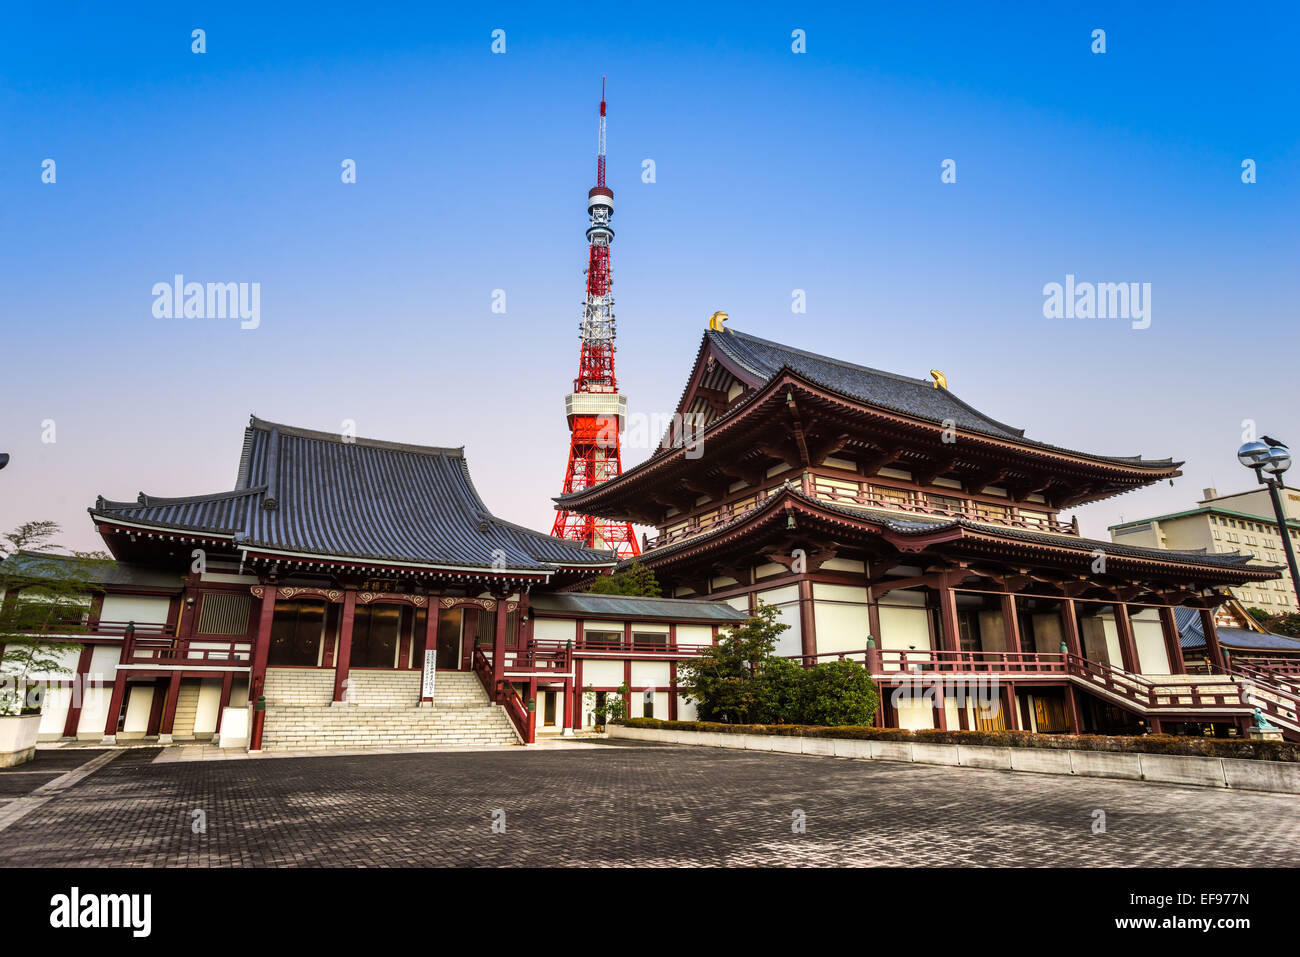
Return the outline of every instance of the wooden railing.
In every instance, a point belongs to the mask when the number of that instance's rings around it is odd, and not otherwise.
[[[1292,731],[1300,731],[1300,678],[1288,672],[1276,672],[1253,666],[1248,659],[1233,657],[1228,672],[1247,683],[1248,691],[1246,697],[1251,705],[1258,708],[1265,716]]]
[[[867,481],[858,483],[855,492],[820,476],[810,476],[805,491],[814,497],[837,504],[920,515],[937,518],[961,518],[1001,526],[1076,536],[1080,534],[1076,517],[1067,523],[1055,519],[1022,514],[1016,505],[1005,506],[1005,510],[975,503],[959,509],[929,504],[926,493],[920,491],[900,490],[903,499],[878,495]],[[763,505],[781,486],[757,490],[752,501],[746,500],[745,508],[724,505],[689,520],[685,526],[646,539],[644,550],[649,551],[708,532],[714,528],[731,523]]]
[[[138,633],[126,635],[122,662],[132,664],[151,664],[175,666],[215,666],[246,667],[251,663],[252,642],[246,638],[227,639],[210,637],[179,639],[160,636],[142,635]]]
[[[1044,531],[1078,536],[1077,520],[1065,523],[1047,518],[1020,516],[1013,506],[1006,506],[1006,511],[973,505],[959,509],[930,505],[924,492],[899,490],[904,500],[874,494],[869,483],[859,483],[857,492],[851,492],[818,476],[811,478],[812,494],[817,498],[841,504],[937,517],[963,518],[986,523],[1037,531]]]
[[[807,665],[826,659],[852,660],[863,664],[875,676],[886,679],[911,675],[933,677],[981,675],[1054,677],[1073,681],[1091,690],[1121,699],[1141,711],[1197,711],[1242,713],[1248,707],[1239,684],[1230,681],[1186,682],[1162,681],[1130,673],[1093,660],[1067,653],[987,652],[914,649],[903,650],[871,648],[852,651],[788,656]]]
[[[493,664],[481,646],[474,648],[472,659],[473,670],[478,676],[491,701],[495,704],[500,704],[513,723],[521,738],[527,745],[535,742],[534,712],[529,712],[512,684],[508,680],[494,681]]]
[[[683,657],[698,655],[702,649],[711,647],[711,643],[682,643],[669,641],[665,633],[663,640],[634,639],[627,641],[621,637],[614,640],[592,639],[585,637],[573,643],[573,652],[590,654],[607,653],[626,655],[643,654],[669,655]]]
[[[174,625],[157,623],[141,623],[130,621],[105,620],[91,617],[91,618],[71,618],[59,619],[46,623],[38,629],[26,629],[33,634],[67,635],[123,636],[133,631],[137,635],[164,636],[175,636]]]

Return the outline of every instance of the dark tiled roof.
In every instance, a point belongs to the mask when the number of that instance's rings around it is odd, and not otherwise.
[[[956,427],[1051,450],[1129,466],[1171,467],[1176,464],[1171,459],[1146,460],[1139,456],[1106,456],[1078,452],[1025,438],[1024,431],[986,416],[943,388],[935,388],[933,382],[882,371],[773,342],[734,330],[710,331],[704,334],[718,350],[759,380],[766,383],[786,368],[827,389],[885,409],[940,423],[951,419]]]
[[[1300,653],[1300,639],[1268,632],[1259,633],[1245,628],[1217,627],[1216,632],[1222,645],[1231,649],[1238,649]],[[1180,647],[1187,649],[1205,648],[1206,642],[1198,609],[1175,606],[1174,612],[1179,631]]]
[[[339,435],[273,424],[253,418],[248,426],[235,491],[217,494],[168,499],[141,494],[136,502],[110,502],[101,498],[91,512],[94,517],[184,530],[226,533],[242,546],[342,558],[515,571],[548,571],[560,567],[612,565],[612,554],[596,551],[498,519],[489,512],[472,483],[462,449],[419,446],[359,438],[348,440]]]
[[[183,587],[183,577],[177,574],[110,560],[85,559],[55,553],[22,551],[12,554],[0,562],[0,583],[7,575],[25,579],[36,578],[51,578],[69,576],[77,580],[108,587],[163,589],[179,592]]]
[[[531,603],[533,609],[575,616],[585,615],[660,621],[681,621],[695,619],[712,622],[734,622],[748,618],[746,614],[722,602],[692,599],[657,598],[589,593],[559,592],[533,595]]]

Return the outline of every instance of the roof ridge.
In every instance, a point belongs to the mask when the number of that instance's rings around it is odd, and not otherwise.
[[[464,446],[456,447],[429,446],[378,439],[359,437],[346,438],[338,433],[315,430],[262,420],[251,414],[249,429],[269,432],[274,429],[279,431],[280,435],[330,442],[340,445],[355,445],[434,456],[441,455],[464,460]]]
[[[265,485],[222,492],[199,494],[189,496],[173,497],[155,496],[140,492],[136,501],[121,501],[109,500],[100,495],[97,501],[96,509],[111,508],[136,508],[142,506],[177,505],[224,500],[260,494],[266,490]]]

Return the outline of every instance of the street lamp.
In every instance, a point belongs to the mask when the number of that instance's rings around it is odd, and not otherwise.
[[[1242,465],[1255,471],[1258,482],[1268,487],[1289,568],[1297,602],[1300,603],[1300,572],[1286,519],[1279,490],[1283,487],[1283,475],[1292,464],[1292,455],[1285,444],[1268,436],[1262,436],[1263,441],[1246,442],[1238,451],[1237,456]]]
[[[9,453],[0,453],[0,469],[2,469],[8,464],[10,457]]]

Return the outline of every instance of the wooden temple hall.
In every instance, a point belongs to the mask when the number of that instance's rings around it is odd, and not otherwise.
[[[702,600],[643,599],[564,592],[614,567],[614,556],[506,522],[491,513],[476,492],[462,450],[400,444],[293,428],[252,418],[246,433],[233,490],[167,499],[141,493],[136,501],[99,500],[89,512],[115,561],[98,564],[87,585],[93,601],[84,632],[66,636],[84,647],[65,656],[69,675],[51,678],[40,729],[43,738],[216,740],[223,746],[286,750],[345,747],[514,744],[591,725],[597,699],[625,686],[633,715],[691,716],[674,687],[675,661],[714,641],[719,629],[745,617],[729,606]],[[49,564],[50,557],[19,553],[5,564]]]
[[[906,728],[963,728],[1101,732],[1244,733],[1258,709],[1289,736],[1300,736],[1294,680],[1272,672],[1274,661],[1226,655],[1216,638],[1214,609],[1229,598],[1227,587],[1277,577],[1281,569],[1251,562],[1247,555],[1150,549],[1085,539],[1061,512],[1180,475],[1178,461],[1102,455],[1051,446],[978,411],[949,392],[941,373],[932,382],[883,372],[725,329],[705,333],[677,410],[688,427],[671,428],[652,457],[607,483],[557,500],[562,508],[654,527],[641,557],[672,596],[721,602],[747,612],[760,600],[778,607],[788,626],[781,652],[807,661],[844,656],[865,662],[882,686],[881,724]],[[1198,616],[1205,654],[1184,658],[1175,610]]]
[[[559,500],[563,509],[653,527],[640,559],[657,574],[667,598],[590,595],[584,588],[616,567],[615,557],[500,520],[475,491],[462,450],[347,437],[251,419],[230,490],[177,498],[99,499],[89,513],[112,555],[87,582],[92,609],[76,633],[52,624],[50,637],[67,634],[66,675],[50,676],[40,733],[47,738],[201,740],[251,749],[510,744],[589,727],[601,696],[623,694],[631,716],[692,719],[696,709],[677,689],[678,666],[765,601],[790,625],[779,652],[809,662],[841,655],[865,662],[882,688],[881,724],[900,727],[1242,733],[1258,709],[1290,736],[1300,735],[1295,684],[1267,654],[1225,653],[1217,638],[1215,611],[1230,586],[1278,575],[1244,556],[1149,549],[1083,539],[1062,511],[1179,475],[1177,462],[1093,454],[1047,445],[964,404],[943,385],[874,370],[731,331],[707,332],[677,410],[702,425],[687,436],[672,431],[648,460],[610,481]],[[1176,614],[1198,619],[1199,653],[1184,655]],[[11,566],[39,560],[21,553],[6,560]]]

